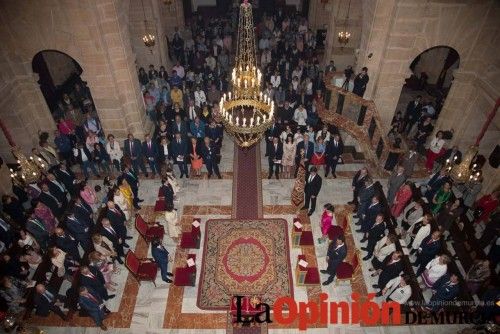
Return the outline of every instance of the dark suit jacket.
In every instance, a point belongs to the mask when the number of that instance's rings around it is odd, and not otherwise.
[[[410,101],[407,106],[405,115],[404,116],[405,120],[408,121],[410,120],[415,121],[419,119],[421,115],[422,111],[422,103],[420,102],[416,105],[415,106],[415,101]]]
[[[445,274],[436,281],[433,286],[433,290],[436,290],[436,293],[432,296],[431,301],[437,301],[435,300],[444,301],[448,301],[452,299],[458,295],[460,289],[459,284],[455,284],[451,285],[450,282],[450,274]]]
[[[345,244],[341,247],[340,247],[336,250],[334,249],[338,246],[334,243],[336,242],[331,242],[328,248],[327,254],[328,260],[328,266],[327,270],[328,270],[330,274],[335,274],[337,266],[346,258],[347,254],[347,248]]]
[[[113,228],[117,233],[120,238],[125,239],[127,231],[126,228],[125,224],[126,220],[125,215],[118,205],[115,205],[115,209],[119,212],[115,212],[111,210],[107,209],[106,217],[107,217],[111,224]]]
[[[182,138],[186,138],[187,134],[187,127],[184,121],[181,120],[180,124],[175,123],[175,120],[172,124],[171,128],[171,132],[173,135],[178,132],[180,132]]]
[[[89,150],[88,150],[86,146],[81,147],[83,148],[78,148],[78,153],[76,157],[76,161],[81,165],[83,163],[82,160],[82,149],[85,154],[88,160],[89,161],[93,161],[93,157]]]
[[[57,185],[52,182],[48,181],[47,184],[49,188],[50,193],[55,197],[57,198],[59,202],[64,203],[67,201],[66,194],[66,193],[61,190]]]
[[[93,211],[89,204],[82,200],[80,204],[81,205],[75,205],[73,209],[74,216],[78,219],[84,222],[89,228],[93,226],[94,224],[93,217],[92,215]]]
[[[77,218],[76,216],[71,218],[68,216],[65,222],[66,228],[66,229],[75,239],[79,240],[88,239],[89,237],[89,233],[90,229],[89,228],[83,220]]]
[[[130,168],[129,172],[124,173],[123,172],[122,177],[126,179],[133,191],[138,189],[138,183],[139,181],[137,176],[133,170],[131,169]]]
[[[205,164],[208,162],[216,163],[217,161],[217,155],[218,151],[214,144],[210,144],[208,148],[204,143],[201,147],[200,151],[202,156],[205,163]]]
[[[142,151],[145,158],[154,158],[156,161],[159,157],[159,149],[157,144],[155,141],[151,140],[151,148],[149,148],[148,144],[145,140],[142,144]]]
[[[175,138],[172,140],[171,145],[172,156],[175,162],[177,162],[177,157],[180,155],[185,157],[185,162],[186,160],[187,162],[186,157],[188,153],[188,149],[186,141],[183,138],[179,144]]]
[[[54,304],[56,298],[56,294],[52,294],[54,295],[54,300],[51,302],[48,301],[46,297],[36,292],[35,291],[34,302],[36,309],[35,314],[39,316],[46,317],[49,315],[50,311],[50,306]]]
[[[384,222],[381,222],[383,223],[373,225],[368,232],[368,243],[372,242],[376,243],[377,242],[385,236],[385,229],[386,227]]]
[[[162,144],[159,144],[158,147],[158,153],[159,161],[162,163],[171,158],[171,145],[169,144],[167,144],[168,151],[168,155],[165,155],[164,146],[163,148]]]
[[[322,178],[318,175],[320,174],[316,174],[315,176],[309,184],[309,175],[306,175],[306,181],[304,190],[306,194],[313,195],[311,196],[316,196],[318,195],[322,185]]]
[[[164,247],[158,248],[160,247],[152,247],[151,250],[152,257],[159,266],[161,269],[166,271],[168,267],[168,259],[169,253]]]
[[[78,261],[80,257],[78,249],[78,242],[70,237],[67,233],[62,236],[55,236],[54,238],[56,246],[62,250],[70,255],[74,259]]]
[[[32,234],[35,239],[40,245],[42,248],[47,247],[49,239],[49,234],[47,230],[45,228],[43,223],[40,219],[36,218],[29,218],[26,223],[26,229]],[[32,220],[35,220],[39,223],[32,222]],[[3,234],[3,229],[2,232]]]
[[[125,156],[132,157],[141,158],[142,156],[142,147],[141,143],[138,139],[134,138],[133,141],[132,146],[132,150],[130,146],[130,141],[131,140],[127,139],[124,141],[123,152]]]
[[[79,277],[81,286],[86,286],[84,287],[90,288],[97,292],[101,298],[106,299],[108,295],[107,291],[104,285],[105,281],[102,273],[96,268],[92,266],[89,266],[90,272],[94,275],[94,279],[86,276],[81,273]]]
[[[372,206],[370,203],[365,213],[365,217],[362,219],[362,223],[361,230],[364,232],[368,232],[374,224],[376,219],[376,216],[380,213],[382,209],[382,204],[381,206],[380,202]]]
[[[352,186],[356,188],[358,192],[364,187],[364,183],[366,176],[365,176],[361,178],[361,171],[358,171],[354,176],[352,182]]]
[[[308,143],[305,157],[309,160],[311,159],[314,152],[314,144],[313,142],[309,140]],[[305,150],[305,143],[306,142],[302,141],[297,144],[296,155],[296,159],[300,159],[300,151],[303,147]]]
[[[105,315],[103,311],[100,306],[104,302],[98,292],[91,288],[87,287],[88,292],[97,300],[97,302],[91,299],[84,296],[79,296],[78,302],[82,309],[84,309],[93,320],[98,324],[102,323],[103,319],[104,319]]]
[[[276,123],[272,123],[274,124],[265,132],[266,141],[269,142],[269,137],[279,137],[281,133],[281,128]]]
[[[441,248],[441,239],[436,240],[438,241],[433,241],[430,243],[428,242],[432,239],[431,235],[429,235],[423,239],[421,244],[420,247],[422,249],[418,255],[421,259],[421,265],[425,265],[437,255]]]
[[[277,148],[276,150],[273,142],[269,142],[271,143],[268,143],[268,150],[267,148],[268,155],[269,162],[275,159],[277,160],[281,160],[283,155],[283,144],[279,142],[278,144],[277,142]]]
[[[330,140],[326,146],[326,155],[327,159],[331,161],[335,156],[337,160],[343,153],[344,149],[344,145],[342,141],[339,141],[337,146],[335,146],[334,139],[330,139]]]
[[[66,188],[70,193],[73,193],[74,187],[74,180],[76,179],[74,174],[71,170],[67,169],[63,171],[59,169],[55,169],[54,172],[56,177],[58,181],[62,182]]]
[[[382,270],[379,277],[378,283],[379,289],[383,289],[390,280],[398,276],[403,269],[403,260],[401,259],[398,261],[391,264],[390,263],[392,255],[392,253],[385,258],[381,268]]]
[[[118,250],[121,249],[122,245],[119,241],[120,236],[118,234],[113,234],[107,230],[103,227],[102,227],[99,232],[102,236],[104,236],[110,240],[112,242],[113,246],[113,247],[117,252],[118,254]]]
[[[55,216],[59,216],[62,212],[62,208],[59,207],[57,202],[56,199],[55,199],[49,195],[43,192],[42,192],[39,197],[40,202],[41,202],[50,208],[52,212]]]

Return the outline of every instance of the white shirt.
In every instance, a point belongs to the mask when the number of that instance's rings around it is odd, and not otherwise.
[[[330,141],[330,137],[331,135],[329,131],[327,131],[324,139],[324,142],[326,142]],[[322,135],[322,130],[321,130],[317,132],[316,136],[316,140],[320,138]]]
[[[391,280],[386,284],[385,289],[387,288],[386,297],[390,297],[390,299],[401,304],[403,304],[407,302],[411,296],[412,292],[411,286],[408,283],[404,286],[400,286],[401,280],[400,275]]]
[[[297,108],[294,113],[294,118],[293,116],[294,121],[296,121],[299,126],[306,126],[307,114],[306,110],[303,107],[302,109],[298,108]]]
[[[420,246],[423,240],[424,239],[429,235],[431,231],[431,227],[430,224],[426,224],[428,225],[423,225],[418,231],[414,239],[412,246],[413,249],[418,249]]]
[[[396,250],[395,244],[393,243],[386,245],[387,237],[388,236],[384,236],[383,238],[376,243],[374,250],[374,254],[377,259],[381,262],[383,262],[386,257]]]
[[[195,91],[194,94],[195,102],[195,106],[200,107],[204,103],[206,103],[206,96],[203,90],[198,90],[200,91]]]
[[[432,152],[437,154],[438,153],[440,152],[445,142],[443,139],[439,139],[438,137],[434,137],[431,142],[429,148]]]
[[[110,142],[109,141],[106,145],[106,151],[112,160],[116,160],[121,161],[119,160],[123,157],[123,153],[118,143],[115,141],[112,146]]]
[[[281,81],[281,77],[278,75],[273,75],[272,77],[271,75],[271,79],[270,81],[272,85],[274,88],[278,88],[280,85]]]
[[[439,261],[439,257],[436,257],[426,265],[426,269],[428,270],[428,275],[429,279],[433,282],[435,282],[442,276],[447,273],[447,264],[440,264]]]

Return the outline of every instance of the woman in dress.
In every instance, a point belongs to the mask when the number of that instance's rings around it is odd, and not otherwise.
[[[120,193],[122,194],[125,200],[125,207],[123,208],[120,206],[124,212],[127,218],[127,213],[125,213],[125,210],[128,211],[128,216],[127,220],[132,216],[133,208],[134,208],[133,204],[134,196],[133,192],[130,186],[125,178],[122,178],[120,182],[119,189]]]
[[[425,166],[429,172],[432,172],[434,165],[434,161],[444,153],[444,151],[443,147],[445,143],[445,140],[441,137],[443,137],[443,133],[442,131],[438,131],[435,136],[430,143],[427,153]]]
[[[177,181],[172,168],[169,165],[166,170],[165,177],[168,182],[172,187],[174,193],[174,197],[180,190],[180,187]]]
[[[105,284],[106,289],[113,292],[117,290],[113,287],[119,285],[112,281],[112,276],[114,272],[115,274],[114,268],[114,264],[107,260],[106,256],[97,251],[93,251],[88,255],[89,261],[89,265],[94,267],[98,269],[102,274],[104,278]]]
[[[189,148],[189,154],[191,163],[192,173],[196,176],[201,176],[201,169],[203,164],[203,160],[201,156],[199,146],[195,137],[191,137],[191,142]]]
[[[37,202],[34,211],[35,216],[41,220],[46,228],[49,234],[51,235],[54,233],[55,229],[58,225],[58,221],[57,219],[52,212],[51,209],[41,202]]]
[[[323,139],[320,137],[314,146],[314,153],[311,159],[311,164],[312,164],[318,167],[318,172],[320,167],[321,166],[325,164],[325,147]]]
[[[412,182],[410,181],[406,181],[398,190],[395,195],[395,196],[392,207],[391,208],[391,212],[394,217],[399,217],[405,207],[410,199],[411,199],[413,194],[412,189]]]
[[[92,235],[92,239],[94,250],[106,257],[106,261],[108,262],[112,262],[116,259],[119,263],[123,263],[119,257],[118,258],[117,253],[114,248],[113,243],[106,237],[100,234],[97,234],[97,233]]]
[[[166,203],[165,213],[165,217],[167,229],[169,237],[175,240],[177,240],[177,239],[182,232],[181,229],[178,218],[177,210],[174,207],[172,203]]]
[[[80,189],[79,193],[81,198],[89,205],[93,208],[93,212],[97,212],[100,202],[95,192],[95,190],[84,181],[80,183]]]
[[[446,181],[443,185],[434,196],[432,200],[432,208],[431,210],[434,215],[438,213],[441,209],[449,200],[452,194],[451,189],[451,183]]]
[[[318,241],[321,243],[325,241],[328,237],[328,232],[329,228],[333,225],[336,225],[336,221],[334,211],[334,207],[332,204],[328,203],[324,205],[324,209],[321,218],[321,228],[322,236]]]
[[[468,271],[466,276],[466,280],[467,286],[471,294],[476,294],[478,291],[489,278],[491,274],[490,266],[490,262],[487,260],[477,260]]]
[[[58,277],[71,276],[75,271],[79,269],[79,263],[73,259],[63,251],[57,247],[49,248],[49,255],[51,262],[56,268]]]
[[[112,198],[115,203],[123,212],[127,221],[129,221],[131,214],[131,210],[133,209],[129,206],[129,202],[128,200],[125,196],[120,189],[120,187],[113,187],[111,191],[112,191],[112,194],[107,198]]]
[[[446,255],[437,256],[426,265],[426,269],[421,275],[423,282],[427,288],[431,288],[437,280],[447,272],[448,266],[449,261],[450,263],[450,258]]]
[[[107,152],[109,156],[111,161],[118,172],[122,171],[121,170],[121,161],[123,157],[123,153],[118,142],[116,142],[114,137],[111,133],[109,136],[108,134],[108,141],[106,144],[106,152]]]
[[[293,138],[293,134],[289,133],[286,138],[286,141],[283,146],[283,151],[282,164],[284,168],[284,178],[291,178],[292,176],[292,170],[295,163],[296,149],[296,145],[294,142]]]

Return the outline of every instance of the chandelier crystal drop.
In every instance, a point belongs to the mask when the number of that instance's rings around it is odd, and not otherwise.
[[[446,160],[445,167],[453,181],[459,183],[463,183],[471,181],[478,181],[482,174],[481,167],[473,161],[478,152],[478,147],[474,145],[469,147],[463,159],[460,163],[456,164],[457,156],[452,160],[448,159]]]
[[[219,108],[215,115],[218,120],[222,122],[227,132],[234,137],[236,143],[241,147],[249,147],[259,142],[266,130],[273,124],[274,104],[270,97],[263,93],[261,89],[262,83],[262,72],[257,68],[255,40],[252,12],[252,6],[245,0],[240,7],[237,50],[235,60],[235,66],[232,71],[231,80],[231,88],[228,93],[223,94],[219,103]]]
[[[12,147],[12,153],[17,160],[16,162],[20,166],[15,169],[10,168],[10,175],[12,180],[15,184],[24,185],[38,182],[46,171],[47,171],[48,167],[41,158],[31,156],[28,158],[16,147]]]

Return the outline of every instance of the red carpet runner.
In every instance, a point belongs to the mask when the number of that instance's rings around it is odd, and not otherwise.
[[[261,174],[260,151],[260,146],[258,142],[257,144],[248,149],[244,149],[235,144],[235,149],[233,171],[234,169],[233,182],[232,218],[237,219],[255,219],[263,217],[262,202],[262,185]]]

